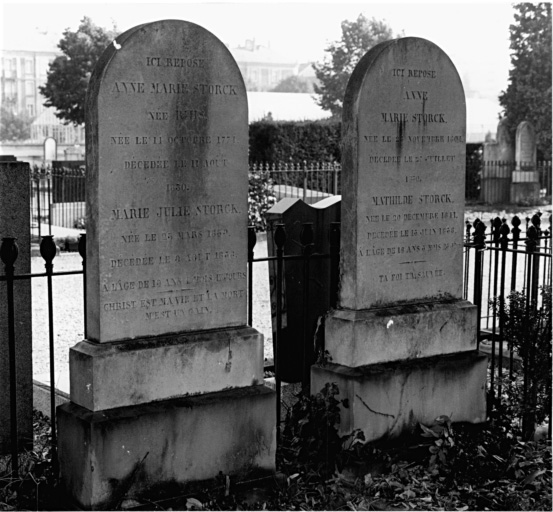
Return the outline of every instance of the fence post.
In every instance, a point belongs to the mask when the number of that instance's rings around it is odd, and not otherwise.
[[[50,379],[50,395],[51,417],[52,453],[52,462],[55,475],[57,476],[58,463],[57,456],[57,439],[56,430],[55,399],[55,368],[54,345],[53,318],[52,276],[53,270],[53,260],[56,255],[56,246],[51,235],[44,235],[40,245],[40,253],[45,262],[45,267],[47,275],[48,314],[49,326]]]
[[[278,348],[281,341],[282,333],[282,293],[283,269],[284,247],[287,238],[284,224],[280,223],[275,225],[274,240],[276,248],[277,265],[276,286],[276,334],[273,346],[274,369],[275,373],[276,405],[277,433],[277,444],[280,438],[281,404],[281,384],[278,360]]]
[[[83,301],[84,323],[84,338],[87,339],[87,301],[86,268],[86,233],[82,233],[79,238],[78,245],[78,252],[82,258],[83,276]]]
[[[474,237],[475,251],[475,262],[473,299],[473,303],[477,306],[477,350],[479,349],[480,341],[480,337],[482,309],[482,288],[483,266],[483,254],[486,248],[485,244],[486,230],[486,225],[477,218],[473,224],[475,231]]]
[[[304,160],[302,163],[303,183],[303,201],[306,202],[307,192],[307,162]]]
[[[18,436],[17,413],[17,384],[16,361],[15,330],[14,289],[14,264],[18,256],[19,252],[15,237],[4,237],[0,246],[0,258],[5,265],[8,311],[8,332],[9,354],[10,388],[10,409],[11,455],[12,478],[16,478],[18,474]]]
[[[303,265],[303,299],[302,303],[303,315],[303,362],[302,393],[308,397],[310,393],[310,367],[312,363],[313,355],[313,340],[311,334],[309,318],[310,258],[313,252],[313,241],[314,237],[313,230],[313,223],[303,223],[300,235],[300,244],[302,245]]]
[[[532,435],[534,430],[535,419],[533,393],[534,386],[530,386],[530,397],[529,394],[529,368],[533,367],[534,352],[532,343],[530,344],[524,354],[523,400],[524,406],[523,419],[522,423],[523,437],[528,440]],[[526,295],[526,324],[528,324],[530,316],[530,309],[534,306],[532,298],[532,288],[534,264],[534,259],[537,256],[533,254],[536,250],[539,233],[535,226],[531,225],[527,230],[527,240],[525,241],[528,260],[526,280],[527,284]]]
[[[500,235],[500,239],[499,241],[502,255],[499,302],[499,352],[498,375],[498,407],[501,407],[503,370],[503,343],[504,333],[505,311],[505,296],[506,258],[509,241],[508,236],[510,232],[510,229],[506,222],[506,219],[503,219],[503,223],[499,229]]]
[[[251,326],[253,319],[253,270],[254,248],[256,244],[256,234],[254,226],[248,226],[248,255],[247,259],[248,263],[248,325]]]

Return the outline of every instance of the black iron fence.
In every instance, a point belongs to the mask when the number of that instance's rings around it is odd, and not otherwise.
[[[552,267],[551,214],[548,220],[548,226],[543,227],[541,213],[523,220],[516,216],[509,221],[497,217],[491,220],[489,227],[478,219],[466,223],[464,282],[464,297],[470,300],[477,306],[478,348],[490,355],[490,366],[488,402],[490,410],[501,411],[504,405],[505,394],[513,386],[515,368],[522,371],[522,390],[525,407],[522,416],[522,428],[526,436],[530,436],[535,427],[538,395],[543,395],[541,401],[549,419],[549,436],[551,436],[551,307]]]
[[[33,226],[39,238],[46,228],[50,234],[52,225],[70,228],[85,229],[85,161],[54,161],[51,167],[35,168],[31,177],[31,206]],[[291,162],[251,163],[248,170],[252,173],[259,173],[264,176],[277,201],[284,197],[298,197],[310,204],[330,196],[341,194],[341,165],[337,162]],[[491,204],[509,204],[511,200],[511,188],[513,172],[518,168],[530,175],[529,166],[506,161],[485,162],[471,154],[466,161],[465,199],[472,201],[479,201]],[[543,161],[532,167],[538,188],[533,201],[534,205],[551,197],[552,183],[552,161]],[[523,198],[527,202],[532,200]]]
[[[84,228],[86,215],[85,200],[85,161],[53,161],[52,166],[42,167],[35,166],[31,174],[30,187],[32,225],[34,233],[40,238],[44,234],[51,233],[51,226],[60,226],[66,228]]]
[[[513,367],[520,358],[515,346],[507,340],[505,316],[508,292],[518,291],[523,294],[527,321],[543,306],[540,290],[551,286],[552,278],[551,251],[551,216],[548,227],[544,227],[540,216],[536,215],[530,219],[521,220],[514,216],[510,223],[498,218],[492,221],[488,232],[485,224],[477,219],[466,225],[464,249],[464,298],[472,301],[478,308],[478,347],[490,353],[489,404],[495,411],[501,411],[505,377],[513,376]],[[273,361],[266,364],[266,371],[274,374],[278,400],[277,418],[280,422],[281,367],[287,364],[286,354],[279,354],[284,345],[282,322],[284,272],[287,262],[300,262],[303,269],[303,318],[310,318],[310,281],[321,276],[314,276],[315,259],[330,259],[327,292],[329,307],[335,307],[337,298],[340,224],[333,222],[329,229],[330,249],[328,253],[315,253],[312,224],[306,223],[297,242],[301,247],[301,254],[286,255],[283,250],[287,236],[284,225],[277,223],[267,235],[274,239],[275,255],[259,258],[255,258],[256,233],[252,227],[248,233],[248,324],[253,323],[253,265],[273,263],[276,267],[274,303],[276,322],[273,339]],[[18,280],[47,277],[50,356],[51,416],[55,419],[54,336],[52,281],[57,276],[81,274],[85,277],[85,250],[86,236],[82,235],[79,242],[79,252],[83,259],[83,270],[53,272],[56,249],[52,236],[42,236],[40,251],[45,264],[45,273],[16,274],[18,250],[14,237],[4,237],[0,247],[0,258],[4,267],[4,274],[0,276],[0,282],[6,282],[7,301],[0,301],[1,307],[7,307],[10,361],[12,465],[13,471],[17,472],[18,458],[17,408],[15,392],[16,373],[15,360],[17,329],[14,320],[13,283]],[[305,322],[301,329],[304,334],[300,353],[302,372],[301,381],[304,392],[309,390],[309,370],[319,354],[324,354],[324,341],[318,341],[316,327]],[[525,372],[525,391],[529,404],[535,403],[537,390]],[[527,370],[538,355],[537,347],[523,354],[522,366]],[[56,445],[55,422],[52,422],[53,461],[55,461]],[[527,415],[526,428],[533,427],[533,418],[530,410]],[[551,388],[549,384],[548,399],[551,404]],[[549,338],[549,354],[551,359],[551,342]]]

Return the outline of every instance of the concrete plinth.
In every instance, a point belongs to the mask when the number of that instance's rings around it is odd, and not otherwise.
[[[185,490],[187,484],[214,478],[221,474],[239,477],[249,473],[271,473],[275,471],[276,429],[275,393],[264,385],[251,387],[93,413],[73,403],[63,404],[57,409],[59,456],[63,487],[73,501],[84,509],[113,509],[123,497],[138,499],[160,493],[166,488]]]
[[[251,327],[241,327],[135,340],[131,343],[122,342],[103,344],[85,341],[77,344],[70,351],[70,393],[71,401],[92,411],[104,410],[141,404],[186,395],[216,392],[226,389],[251,386],[263,383],[263,335]]]
[[[486,421],[486,399],[485,390],[487,370],[487,356],[475,351],[405,361],[351,368],[336,364],[314,365],[311,371],[311,388],[313,392],[320,391],[327,382],[337,383],[340,392],[339,399],[348,398],[349,408],[342,408],[340,430],[343,435],[357,429],[363,430],[366,440],[372,441],[387,437],[395,437],[415,427],[419,422],[428,425],[438,416],[446,414],[455,422],[479,423]]]
[[[514,204],[524,204],[535,205],[539,203],[540,195],[540,185],[539,181],[529,182],[520,181],[511,183],[510,190],[510,201]],[[526,173],[529,174],[538,174],[536,173]]]
[[[476,330],[477,308],[466,300],[446,303],[433,303],[409,305],[359,311],[347,309],[334,310],[327,317],[325,323],[325,348],[329,353],[333,363],[350,367],[356,367],[386,362],[474,350],[476,346]]]

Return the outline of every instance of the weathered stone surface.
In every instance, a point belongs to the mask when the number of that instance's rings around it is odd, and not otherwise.
[[[506,120],[501,120],[498,124],[495,142],[484,143],[482,158],[484,162],[515,162],[515,148],[507,127]]]
[[[400,301],[417,302],[462,297],[462,253],[465,171],[465,143],[466,115],[464,92],[458,73],[448,56],[432,42],[417,38],[404,38],[377,45],[362,58],[349,81],[344,101],[342,169],[342,218],[340,307],[352,309],[361,309],[386,306]]]
[[[392,438],[414,429],[418,423],[429,425],[440,415],[447,415],[455,422],[480,423],[486,421],[486,406],[485,391],[488,360],[487,356],[476,352],[469,352],[443,356],[355,368],[351,368],[331,363],[312,366],[311,387],[314,392],[320,391],[327,382],[337,383],[340,392],[338,399],[348,398],[349,407],[341,410],[340,433],[345,434],[359,428],[364,432],[366,441],[372,441],[388,436]]]
[[[152,499],[153,493],[172,491],[183,495],[187,484],[214,478],[222,473],[235,479],[246,478],[253,472],[273,474],[276,445],[276,414],[273,391],[263,385],[107,411],[91,412],[71,402],[58,408],[58,426],[65,434],[59,437],[59,457],[62,468],[62,485],[79,507],[86,509],[116,509],[119,499]]]
[[[373,364],[474,350],[476,349],[477,317],[477,307],[466,301],[458,301],[453,303],[432,303],[357,311],[353,310],[335,310],[328,315],[325,322],[325,347],[334,363],[351,367],[357,367]]]
[[[515,156],[517,164],[517,169],[531,171],[535,169],[537,158],[537,151],[535,130],[532,124],[527,121],[522,121],[517,127],[515,138]]]
[[[134,342],[130,351],[127,342],[112,343],[108,345],[92,343],[86,341],[79,343],[70,349],[70,391],[71,401],[92,411],[104,410],[147,403],[181,396],[215,392],[231,388],[246,387],[263,383],[263,335],[251,327],[246,327],[153,338]]]
[[[239,68],[224,44],[209,32],[195,24],[174,20],[165,20],[136,27],[124,33],[103,55],[90,81],[87,97],[87,315],[88,339],[101,343],[169,333],[246,325],[246,308],[247,194],[248,186],[247,165],[248,123],[246,91]]]
[[[29,190],[30,168],[28,163],[11,161],[0,162],[0,239],[7,237],[15,237],[20,252],[14,265],[16,274],[30,273],[30,199]],[[32,422],[33,395],[32,390],[32,332],[31,287],[30,280],[16,280],[14,284],[14,300],[16,355],[16,378],[18,443],[23,447],[32,446],[33,437]],[[0,453],[10,453],[11,430],[10,403],[10,380],[7,291],[7,283],[0,281]],[[0,275],[5,275],[5,265],[0,261]]]
[[[304,260],[288,260],[283,266],[284,276],[282,306],[282,333],[280,345],[277,350],[278,358],[277,368],[281,379],[286,382],[298,382],[303,378],[304,356],[309,358],[308,366],[314,362],[312,354],[305,354],[305,332],[304,320],[307,320],[308,338],[312,339],[321,316],[325,315],[331,306],[330,259],[311,259],[309,265],[309,294],[307,302],[307,315],[304,314]],[[273,236],[276,224],[284,224],[287,237],[284,247],[284,254],[288,256],[302,256],[301,234],[304,223],[312,223],[313,241],[312,253],[329,254],[330,248],[329,232],[332,222],[340,222],[340,196],[332,196],[311,205],[298,198],[284,198],[266,212],[266,218],[269,224],[267,243],[269,256],[277,256]],[[277,267],[276,262],[269,262],[273,340],[276,339],[276,287]]]

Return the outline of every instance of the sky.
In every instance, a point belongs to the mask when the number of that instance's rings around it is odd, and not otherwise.
[[[165,19],[180,19],[200,24],[232,48],[245,43],[245,39],[252,39],[300,62],[321,61],[325,55],[325,49],[329,43],[341,39],[340,23],[345,20],[354,21],[361,12],[367,17],[385,21],[397,35],[422,37],[433,42],[449,55],[461,76],[467,96],[478,97],[497,102],[497,96],[507,87],[510,64],[509,25],[514,22],[512,4],[502,0],[488,1],[392,2],[365,2],[265,1],[199,1],[173,0],[159,3],[122,0],[94,1],[49,2],[41,0],[32,2],[1,0],[2,36],[0,43],[5,49],[21,49],[33,44],[38,33],[42,34],[41,39],[50,41],[53,50],[64,29],[76,30],[83,16],[88,16],[98,25],[109,28],[114,24],[122,32],[139,24]]]

